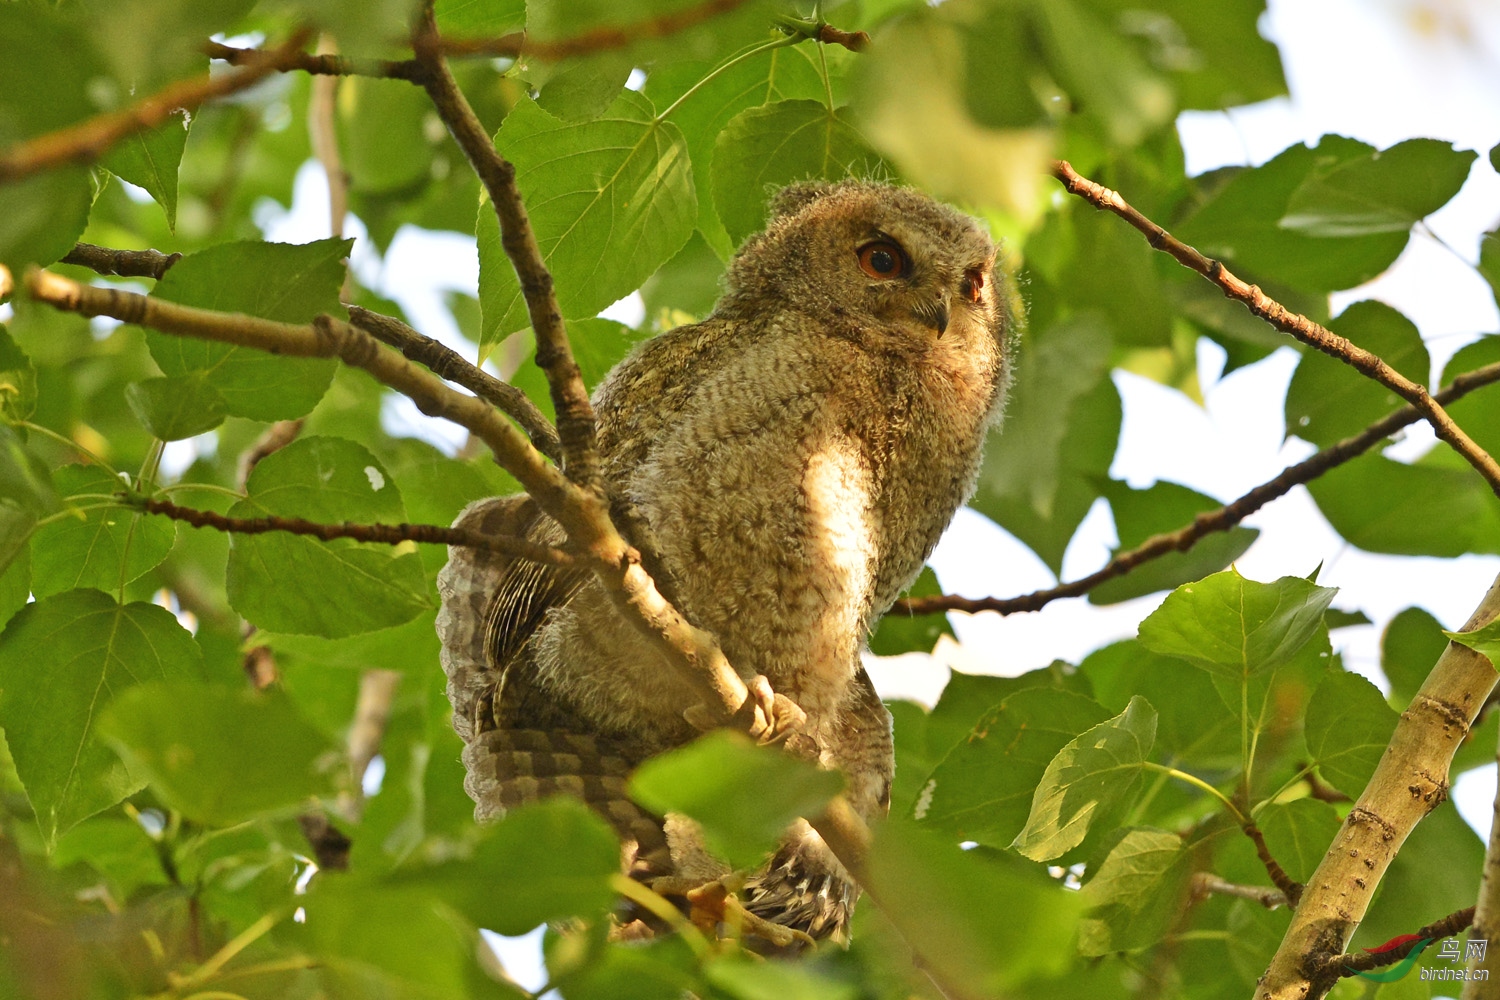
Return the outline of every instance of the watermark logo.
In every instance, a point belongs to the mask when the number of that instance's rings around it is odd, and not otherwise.
[[[1487,981],[1490,973],[1485,968],[1471,969],[1456,966],[1471,961],[1483,963],[1486,957],[1488,940],[1473,939],[1460,943],[1456,938],[1442,940],[1436,958],[1449,963],[1455,968],[1422,968],[1420,975],[1421,981]],[[1425,949],[1434,940],[1412,934],[1399,936],[1379,946],[1366,950],[1372,954],[1384,954],[1411,944],[1410,951],[1398,962],[1386,968],[1366,971],[1349,970],[1361,978],[1378,983],[1390,983],[1401,979],[1408,975]]]

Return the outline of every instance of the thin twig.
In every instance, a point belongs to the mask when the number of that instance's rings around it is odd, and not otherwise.
[[[870,36],[864,31],[846,31],[835,27],[819,18],[811,19],[804,19],[786,15],[779,15],[773,18],[776,26],[788,34],[804,38],[814,39],[822,43],[838,45],[857,53],[867,52],[871,44]]]
[[[486,400],[516,420],[539,451],[556,461],[561,459],[561,451],[556,432],[545,416],[521,390],[483,371],[443,344],[418,332],[401,321],[358,306],[348,306],[350,318],[354,325],[401,352],[408,359],[422,364],[442,378],[465,388]]]
[[[1209,534],[1228,530],[1271,501],[1370,449],[1402,428],[1422,419],[1422,414],[1411,405],[1386,416],[1359,433],[1322,450],[1221,508],[1197,514],[1192,523],[1177,530],[1152,536],[1134,548],[1118,554],[1098,571],[1069,583],[1011,598],[965,598],[953,594],[903,598],[895,603],[893,610],[910,614],[927,614],[951,611],[976,612],[993,611],[1002,615],[1039,610],[1056,599],[1081,596],[1108,580],[1122,576],[1142,564],[1175,551],[1186,551]],[[1432,398],[1444,406],[1483,386],[1500,380],[1500,362],[1457,376],[1450,385]]]
[[[72,264],[87,267],[102,275],[128,277],[147,277],[160,280],[170,268],[182,258],[182,253],[164,254],[153,249],[133,250],[118,250],[80,242],[65,256],[61,259],[61,263]]]
[[[1407,957],[1414,948],[1425,939],[1432,942],[1454,935],[1469,927],[1473,921],[1475,907],[1471,906],[1450,914],[1415,931],[1409,940],[1391,949],[1377,952],[1367,950],[1318,958],[1309,955],[1309,962],[1318,966],[1323,973],[1337,973],[1339,978],[1347,978],[1362,972],[1394,964]]]
[[[281,48],[260,52],[256,57],[248,59],[238,71],[215,76],[205,75],[175,82],[128,107],[91,118],[72,126],[23,141],[0,153],[0,184],[17,180],[41,171],[69,163],[90,163],[119,141],[134,133],[161,125],[179,110],[190,110],[209,100],[246,89],[268,75],[294,62],[300,56],[309,32],[300,29]]]
[[[1271,854],[1261,831],[1255,823],[1248,821],[1242,824],[1242,830],[1255,846],[1257,855],[1271,880],[1290,907],[1295,909],[1304,891],[1304,885],[1291,878]]]
[[[1149,244],[1215,283],[1227,297],[1244,303],[1253,314],[1296,339],[1347,364],[1364,375],[1392,390],[1418,409],[1437,434],[1476,469],[1496,494],[1500,496],[1500,464],[1460,428],[1424,387],[1406,378],[1376,355],[1356,345],[1306,317],[1290,311],[1256,287],[1233,275],[1220,261],[1214,260],[1176,239],[1129,204],[1118,193],[1078,174],[1067,161],[1054,161],[1053,173],[1069,193],[1079,196],[1097,208],[1114,213],[1147,236]]]
[[[669,12],[625,26],[605,25],[570,38],[548,41],[528,38],[525,33],[516,33],[493,39],[469,39],[443,38],[437,42],[438,51],[443,55],[456,56],[529,57],[550,61],[622,48],[639,41],[669,36],[742,6],[747,0],[706,0],[698,5]]]
[[[336,118],[336,106],[340,78],[336,76],[318,76],[311,80],[308,115],[308,126],[310,142],[314,155],[324,170],[329,194],[329,233],[332,238],[341,238],[348,207],[349,177],[343,165],[338,142]],[[319,56],[328,55],[337,56],[337,51],[331,37],[324,35],[318,40]],[[346,271],[346,293],[350,277]]]
[[[241,492],[245,491],[251,474],[259,462],[290,444],[300,435],[306,418],[296,418],[274,422],[238,457],[236,481]]]
[[[430,1],[412,42],[417,58],[427,71],[424,85],[441,118],[466,155],[490,197],[500,223],[502,245],[517,274],[535,336],[536,362],[547,378],[556,416],[565,472],[572,481],[601,494],[593,410],[578,366],[574,358],[549,274],[515,181],[515,167],[499,154],[454,79],[441,52]]]
[[[535,562],[559,566],[572,565],[575,560],[569,553],[557,548],[514,537],[487,535],[472,531],[427,524],[359,524],[346,522],[341,524],[313,522],[301,518],[273,516],[246,518],[229,517],[212,511],[186,507],[159,498],[148,498],[135,502],[127,498],[126,502],[135,504],[146,512],[185,522],[195,527],[207,527],[231,534],[254,534],[281,532],[314,537],[322,540],[347,539],[370,543],[396,545],[410,542],[468,547],[501,553]]]
[[[1281,891],[1271,887],[1242,885],[1229,882],[1210,872],[1196,872],[1191,879],[1194,896],[1200,899],[1212,894],[1223,895],[1251,900],[1258,903],[1268,909],[1274,909],[1287,905],[1287,899]]]

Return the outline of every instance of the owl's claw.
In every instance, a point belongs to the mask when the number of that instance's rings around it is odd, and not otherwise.
[[[763,745],[779,742],[801,729],[806,720],[806,713],[792,700],[773,691],[767,678],[761,674],[747,679],[748,696],[734,719],[734,723]],[[698,704],[684,711],[684,717],[697,728],[705,731],[715,728],[720,723],[706,705]]]

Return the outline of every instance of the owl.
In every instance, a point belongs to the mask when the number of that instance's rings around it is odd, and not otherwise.
[[[869,182],[793,184],[774,197],[767,228],[744,244],[728,266],[725,291],[709,318],[639,344],[603,381],[594,396],[601,458],[617,521],[650,533],[658,559],[647,565],[661,590],[692,623],[711,632],[743,677],[761,676],[807,714],[788,748],[844,774],[850,804],[867,820],[886,814],[894,765],[890,719],[861,663],[861,648],[881,616],[920,571],[952,516],[973,490],[984,439],[1004,401],[1011,322],[995,245],[978,222],[912,189]],[[700,848],[686,820],[648,815],[629,800],[624,784],[636,764],[700,735],[682,713],[698,699],[647,638],[623,618],[588,571],[539,565],[488,552],[454,547],[438,581],[442,604],[437,626],[471,793],[479,820],[556,791],[580,796],[608,819],[624,840],[632,876],[714,879],[726,871]],[[749,912],[816,938],[844,937],[856,889],[814,830],[799,820],[764,866],[743,883]],[[458,517],[459,527],[559,544],[565,535],[527,496],[479,500]]]

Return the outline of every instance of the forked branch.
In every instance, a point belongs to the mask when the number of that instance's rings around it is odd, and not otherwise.
[[[1345,363],[1406,399],[1432,425],[1434,432],[1479,472],[1496,494],[1500,496],[1500,464],[1467,435],[1425,389],[1394,370],[1384,360],[1304,316],[1290,311],[1256,287],[1235,276],[1219,261],[1207,257],[1177,239],[1126,202],[1120,194],[1078,174],[1067,161],[1055,161],[1052,172],[1067,190],[1098,208],[1116,214],[1145,235],[1150,244],[1216,284],[1226,297],[1242,302],[1253,314],[1298,340]]]

